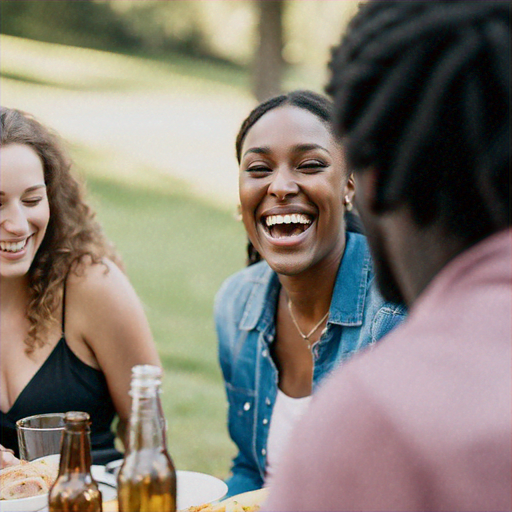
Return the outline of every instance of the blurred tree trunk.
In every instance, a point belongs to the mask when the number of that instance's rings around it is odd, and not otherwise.
[[[283,41],[283,8],[284,0],[254,0],[259,14],[259,21],[258,30],[259,40],[253,62],[252,77],[252,86],[253,92],[258,101],[263,101],[273,96],[282,92],[281,85],[284,68],[284,62],[282,57]]]

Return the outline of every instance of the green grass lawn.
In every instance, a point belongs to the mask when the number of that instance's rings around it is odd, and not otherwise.
[[[233,448],[226,431],[226,404],[222,380],[217,360],[216,343],[212,313],[214,295],[224,279],[244,264],[245,237],[242,226],[228,211],[213,206],[190,195],[185,184],[169,177],[149,176],[146,184],[127,184],[118,179],[100,178],[97,165],[94,170],[88,168],[98,159],[90,151],[80,148],[73,151],[74,159],[87,178],[88,195],[109,238],[114,241],[123,259],[128,274],[144,305],[165,371],[163,386],[163,406],[169,425],[169,448],[178,468],[209,473],[221,477],[226,477]]]

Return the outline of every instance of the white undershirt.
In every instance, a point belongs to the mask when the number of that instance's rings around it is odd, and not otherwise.
[[[267,443],[267,449],[266,470],[264,486],[266,487],[270,486],[283,452],[289,439],[291,431],[296,423],[304,413],[310,401],[311,396],[300,398],[293,398],[288,396],[278,389],[275,403],[272,414]]]

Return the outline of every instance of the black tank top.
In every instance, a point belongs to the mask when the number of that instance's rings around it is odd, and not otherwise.
[[[104,374],[81,361],[69,347],[65,339],[65,289],[64,287],[62,322],[62,337],[43,364],[19,395],[9,411],[5,412],[0,411],[0,444],[15,451],[15,456],[19,456],[16,428],[16,420],[37,414],[73,411],[87,411],[91,418],[91,439],[93,464],[102,464],[123,457],[114,447],[114,435],[111,430],[111,425],[115,415],[115,410]]]

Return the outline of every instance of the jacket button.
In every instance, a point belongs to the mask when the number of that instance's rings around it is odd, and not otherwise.
[[[265,417],[262,421],[263,425],[269,424],[268,423],[268,419],[266,418]]]
[[[271,405],[271,402],[269,398],[267,397],[265,400],[265,402],[267,406]]]
[[[269,335],[268,338],[268,339],[271,343],[274,339],[274,336],[273,335]]]
[[[248,402],[246,402],[243,407],[244,411],[246,411],[250,410],[251,406],[252,405]]]
[[[266,450],[264,447],[261,451],[261,453],[264,457],[266,454]]]
[[[267,357],[268,353],[267,349],[263,349],[262,351],[262,355],[263,357]]]

